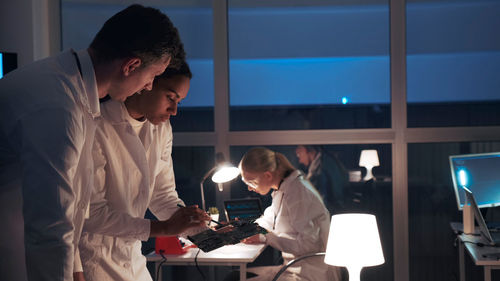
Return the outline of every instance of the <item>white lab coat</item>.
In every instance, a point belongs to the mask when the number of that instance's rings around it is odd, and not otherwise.
[[[266,236],[266,243],[276,249],[281,250],[285,264],[294,259],[308,254],[325,251],[330,224],[330,216],[322,201],[320,196],[309,181],[305,180],[303,175],[300,171],[296,170],[283,180],[278,190],[272,192],[272,204],[267,208],[262,216],[256,222],[270,232]],[[290,267],[281,276],[279,280],[299,280],[306,281],[338,280],[338,272],[329,272],[329,267],[323,262],[323,258],[313,257],[301,261]],[[282,266],[248,268],[248,271],[253,272],[260,276],[248,280],[271,280]]]
[[[141,240],[148,240],[150,233],[150,221],[143,218],[148,207],[159,220],[166,220],[178,209],[177,204],[183,204],[175,189],[175,182],[171,156],[172,144],[172,131],[169,121],[155,126],[146,120],[138,136],[130,124],[139,121],[131,119],[123,103],[114,101],[107,101],[101,105],[102,119],[97,128],[94,150],[95,176],[96,182],[92,195],[90,207],[90,217],[86,220],[80,246],[85,276],[88,281],[97,280],[101,281],[112,280],[151,280],[144,257],[141,252]]]
[[[82,73],[80,76],[74,51],[68,50],[54,57],[41,60],[10,73],[0,80],[0,222],[2,229],[0,236],[1,257],[0,264],[0,280],[48,280],[52,281],[73,280],[73,269],[82,271],[78,255],[75,251],[89,201],[93,170],[93,162],[90,156],[95,128],[95,119],[100,115],[97,88],[94,71],[90,57],[85,49],[78,52]]]

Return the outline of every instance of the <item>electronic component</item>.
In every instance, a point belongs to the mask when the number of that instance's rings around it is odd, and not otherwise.
[[[267,234],[266,230],[253,221],[241,220],[230,221],[226,226],[221,227],[216,230],[209,229],[192,236],[188,236],[189,240],[205,252],[208,252],[226,245],[236,244],[244,239],[257,234]]]

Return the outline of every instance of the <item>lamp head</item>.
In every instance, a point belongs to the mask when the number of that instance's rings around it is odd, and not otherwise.
[[[377,150],[362,150],[359,162],[359,166],[364,167],[376,167],[380,165],[378,155]]]
[[[220,165],[214,173],[211,178],[213,182],[218,183],[224,183],[232,180],[238,176],[240,172],[239,169],[227,163],[223,163],[225,164]]]
[[[341,214],[332,216],[329,235],[324,262],[329,265],[350,267],[357,268],[379,265],[385,262],[382,250],[376,219],[374,215],[368,214]]]
[[[468,182],[467,181],[467,174],[465,170],[463,169],[462,169],[458,171],[458,175],[459,185],[465,188],[466,187]]]

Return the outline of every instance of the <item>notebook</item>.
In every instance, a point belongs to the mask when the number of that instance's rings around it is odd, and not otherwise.
[[[260,217],[263,214],[261,202],[259,198],[248,198],[246,199],[240,199],[228,200],[224,201],[224,207],[226,215],[227,220],[230,221],[237,219],[244,220],[254,220]]]
[[[473,209],[475,220],[478,224],[481,235],[487,240],[489,245],[495,246],[500,245],[500,232],[497,231],[493,232],[490,231],[482,215],[475,199],[471,191],[465,187],[462,188],[465,192],[467,200]]]

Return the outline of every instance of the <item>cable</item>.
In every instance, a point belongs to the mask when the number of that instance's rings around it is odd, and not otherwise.
[[[156,276],[156,281],[158,281],[159,276],[159,272],[161,267],[167,260],[163,253],[164,253],[164,250],[160,250],[159,252],[161,256],[163,259],[159,265],[157,269],[156,275],[155,278]]]
[[[195,261],[195,265],[197,269],[201,276],[202,276],[203,280],[206,280],[206,278],[202,271],[201,270],[198,264],[197,258],[199,253],[200,253],[201,249],[198,249],[198,252],[196,253],[194,261]]]

